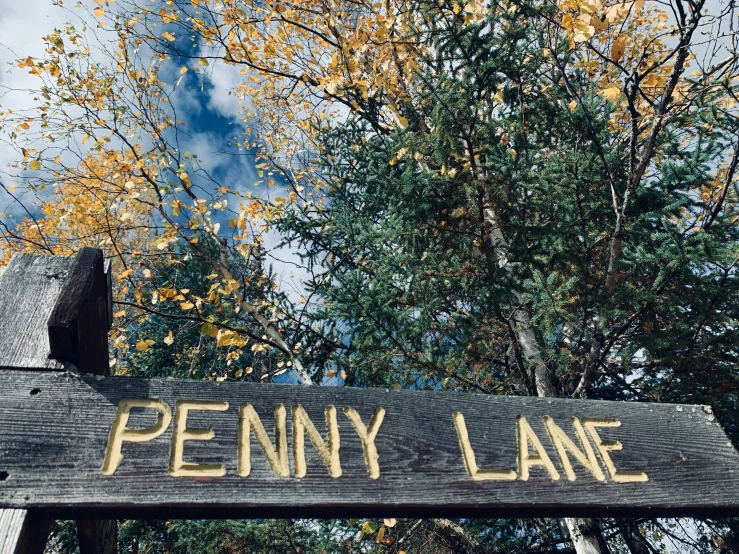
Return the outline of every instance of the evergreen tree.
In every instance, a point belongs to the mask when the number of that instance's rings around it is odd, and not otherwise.
[[[129,319],[121,324],[128,326],[127,343],[119,349],[117,374],[126,376],[190,378],[204,380],[239,380],[259,382],[285,372],[284,363],[258,348],[252,349],[233,337],[233,331],[247,338],[256,336],[260,333],[234,304],[227,299],[202,304],[202,308],[195,314],[182,310],[177,302],[156,301],[156,297],[176,299],[177,294],[183,295],[179,302],[208,298],[218,287],[212,274],[212,264],[205,256],[217,256],[217,247],[207,235],[202,235],[198,251],[188,245],[182,246],[183,254],[177,259],[168,261],[152,269],[152,279],[141,289],[141,295],[153,300],[142,307],[136,306]],[[257,248],[248,261],[233,260],[234,274],[246,285],[243,290],[246,298],[253,302],[265,298],[270,292],[271,276]]]
[[[739,438],[736,406],[739,377],[735,347],[739,312],[736,215],[737,189],[729,177],[721,201],[712,192],[721,174],[714,171],[737,146],[738,119],[725,111],[723,95],[709,91],[666,118],[651,138],[629,139],[615,123],[616,107],[595,88],[586,67],[561,68],[545,62],[552,49],[546,32],[524,13],[532,8],[525,4],[469,27],[439,23],[435,57],[418,77],[416,100],[405,128],[381,134],[362,116],[323,136],[323,178],[329,185],[325,210],[295,207],[280,225],[310,265],[326,269],[310,283],[312,293],[325,301],[311,315],[322,328],[331,328],[342,344],[331,361],[345,373],[347,385],[469,390],[477,392],[712,404],[734,440]],[[617,531],[611,548],[647,549],[640,532],[651,527],[656,538],[670,532],[656,522],[601,522]],[[605,534],[583,519],[567,526],[584,525],[602,552]],[[639,156],[647,156],[649,171],[634,166]],[[521,543],[515,533],[508,548]],[[723,177],[737,165],[731,160]]]

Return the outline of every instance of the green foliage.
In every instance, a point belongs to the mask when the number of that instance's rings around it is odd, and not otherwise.
[[[582,103],[572,108],[566,87],[522,93],[520,83],[542,83],[541,65],[548,44],[533,20],[503,16],[460,31],[450,27],[440,33],[438,59],[428,62],[419,84],[418,113],[406,129],[381,135],[359,118],[324,136],[324,179],[331,184],[324,212],[297,206],[279,225],[312,266],[326,269],[310,283],[311,291],[325,302],[309,315],[341,345],[333,357],[319,361],[346,370],[349,385],[470,388],[491,392],[534,394],[530,377],[526,376],[511,326],[521,308],[529,313],[557,390],[567,396],[575,390],[594,341],[603,336],[605,345],[586,393],[593,398],[706,403],[714,404],[735,439],[738,374],[735,348],[739,307],[737,263],[739,233],[728,208],[706,225],[714,170],[736,138],[737,121],[719,110],[711,97],[671,118],[657,139],[660,151],[643,181],[633,192],[612,291],[607,285],[615,216],[611,196],[625,197],[633,167],[627,150],[613,126],[611,105],[591,88],[586,73],[573,69],[569,84],[581,92]],[[506,244],[497,244],[487,210],[494,210]]]
[[[114,353],[119,361],[115,371],[122,375],[146,377],[166,377],[214,380],[221,379],[257,381],[279,371],[273,355],[235,346],[227,347],[218,344],[218,330],[236,329],[256,337],[261,333],[248,318],[238,311],[233,303],[224,299],[217,302],[204,303],[198,312],[180,310],[176,302],[151,302],[149,311],[140,311],[141,323],[135,318],[128,322],[128,343]],[[182,254],[179,258],[157,267],[150,282],[141,289],[142,295],[150,298],[161,297],[164,291],[186,291],[190,298],[207,298],[213,286],[212,262],[201,255],[200,251],[184,245]],[[251,302],[264,297],[266,284],[272,280],[262,267],[261,259],[256,254],[246,264],[238,259],[231,260],[237,277],[250,285],[244,289],[244,296]],[[213,257],[217,256],[217,247],[205,234],[200,242],[201,250]],[[150,341],[149,345],[139,345],[141,339]]]

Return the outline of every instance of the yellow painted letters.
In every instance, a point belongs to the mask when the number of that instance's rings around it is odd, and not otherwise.
[[[646,473],[633,471],[625,472],[618,472],[608,452],[621,450],[623,447],[619,441],[603,441],[595,429],[597,427],[606,427],[615,428],[621,426],[621,421],[611,418],[583,418],[582,422],[592,438],[610,475],[614,482],[622,483],[631,482],[644,482],[648,481],[648,477]]]
[[[279,477],[289,477],[288,449],[286,425],[286,410],[283,404],[276,404],[274,412],[275,442],[278,447],[273,446],[259,417],[251,404],[245,403],[240,406],[239,435],[237,457],[238,474],[243,477],[247,477],[251,472],[250,453],[250,430],[254,428],[254,434],[260,446],[272,469]]]
[[[525,481],[529,479],[529,473],[530,467],[537,465],[544,466],[549,473],[552,480],[559,480],[560,476],[539,439],[524,416],[518,416],[517,421],[518,464],[518,477]],[[530,455],[529,445],[532,445],[537,454]]]
[[[343,410],[345,414],[351,421],[362,443],[365,461],[369,474],[372,479],[378,479],[380,475],[379,459],[375,443],[376,436],[383,421],[385,413],[385,409],[380,407],[376,408],[369,424],[369,430],[363,423],[357,411],[347,405]]]
[[[230,405],[226,402],[208,401],[193,401],[181,400],[176,402],[175,415],[175,421],[171,444],[169,475],[176,477],[220,477],[226,474],[226,469],[224,465],[218,465],[187,463],[183,462],[183,448],[185,440],[210,440],[216,435],[212,429],[187,429],[187,418],[189,410],[201,410],[226,411]]]
[[[146,442],[154,439],[163,433],[169,425],[172,419],[170,407],[163,400],[148,398],[142,399],[124,398],[119,401],[115,417],[110,431],[101,472],[105,475],[112,475],[116,470],[122,458],[121,450],[123,442]],[[152,427],[143,429],[126,429],[130,413],[132,408],[142,408],[153,409],[158,412],[157,422]]]
[[[454,412],[452,417],[454,422],[460,445],[463,456],[463,460],[468,473],[473,480],[481,481],[486,480],[503,480],[508,481],[516,479],[516,474],[513,470],[497,469],[481,469],[477,467],[474,450],[471,445],[464,417],[460,412]]]
[[[584,467],[590,471],[597,480],[602,481],[606,480],[604,476],[592,447],[578,418],[574,417],[571,420],[579,441],[585,452],[581,451],[567,435],[554,421],[550,416],[544,416],[544,421],[547,432],[557,452],[560,459],[566,475],[570,481],[576,481],[576,476],[568,457],[568,450]]]
[[[600,482],[606,481],[606,475],[615,483],[648,482],[647,474],[640,471],[617,471],[610,453],[624,449],[619,441],[601,439],[597,427],[618,428],[622,423],[614,418],[571,418],[572,428],[577,439],[569,435],[549,416],[543,416],[543,424],[569,482],[577,479],[573,466],[573,458]],[[110,430],[101,470],[103,475],[114,475],[123,458],[122,447],[124,442],[150,442],[164,433],[173,418],[169,405],[159,398],[123,398],[119,402]],[[516,421],[517,469],[479,468],[463,414],[454,411],[452,416],[466,470],[474,481],[529,481],[532,466],[543,466],[552,481],[560,480],[560,474],[525,416],[517,416]],[[290,468],[288,453],[287,412],[284,404],[274,404],[274,444],[253,405],[244,402],[240,405],[236,451],[238,476],[247,477],[251,474],[251,443],[252,433],[274,473],[280,477],[290,477]],[[332,478],[341,477],[340,438],[336,409],[332,404],[325,408],[326,438],[321,436],[302,405],[297,404],[292,407],[292,450],[295,478],[306,477],[305,434],[309,438]],[[181,400],[176,402],[168,471],[172,477],[220,477],[226,474],[226,465],[189,463],[183,460],[184,443],[188,440],[208,441],[215,437],[214,429],[187,429],[188,412],[192,410],[227,411],[229,402]],[[371,480],[380,478],[379,454],[375,443],[387,411],[381,407],[376,408],[367,424],[353,407],[345,406],[342,410],[353,426],[361,442],[367,471]],[[154,410],[157,414],[157,421],[150,428],[128,429],[131,410],[136,408]],[[602,469],[601,460],[607,472]]]
[[[302,406],[298,404],[292,408],[293,422],[293,451],[295,476],[301,478],[305,476],[307,472],[305,457],[304,436],[306,432],[322,460],[328,468],[331,477],[337,478],[342,475],[339,453],[340,445],[340,439],[335,406],[330,405],[326,408],[325,413],[326,424],[328,436],[326,443],[318,432]]]

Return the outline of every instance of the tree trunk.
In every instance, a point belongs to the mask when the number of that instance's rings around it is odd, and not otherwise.
[[[598,521],[593,519],[575,518],[563,518],[568,529],[575,551],[579,554],[607,554],[610,552],[607,544],[604,538]]]
[[[640,533],[638,524],[632,521],[621,521],[619,524],[619,530],[632,554],[652,554],[653,550],[645,537]]]
[[[539,340],[532,325],[529,312],[525,309],[526,301],[522,294],[516,293],[516,301],[519,306],[514,312],[510,322],[514,337],[520,347],[525,362],[533,368],[533,374],[537,396],[542,397],[557,397],[557,391],[550,376]],[[574,518],[563,518],[577,554],[608,554],[609,550],[597,521],[592,519]],[[509,265],[509,253],[508,246],[497,215],[491,203],[488,202],[484,208],[485,223],[489,231],[489,238],[498,266],[511,281],[514,277]]]

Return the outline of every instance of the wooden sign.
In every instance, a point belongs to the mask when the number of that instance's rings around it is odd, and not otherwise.
[[[460,516],[606,516],[739,515],[739,457],[708,407],[700,406],[489,396],[473,394],[117,378],[69,373],[17,371],[0,371],[0,508],[22,508],[53,515],[105,518],[241,517]]]

